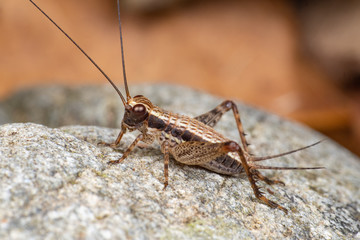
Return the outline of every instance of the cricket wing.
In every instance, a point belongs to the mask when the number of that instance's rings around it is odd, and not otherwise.
[[[212,143],[208,142],[188,141],[190,142],[185,142],[177,145],[171,148],[170,152],[176,160],[184,164],[189,165],[201,165],[209,162],[227,153],[224,147],[224,143]]]

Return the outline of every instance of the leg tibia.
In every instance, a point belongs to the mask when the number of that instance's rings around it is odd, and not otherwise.
[[[109,161],[108,164],[115,164],[120,163],[127,157],[137,144],[137,143],[143,139],[143,134],[140,134],[128,148],[124,153],[122,157],[120,159],[112,161]]]
[[[194,118],[197,120],[203,123],[212,127],[214,127],[221,118],[223,114],[230,110],[231,108],[231,107],[228,102],[230,101],[225,101],[213,109],[208,112],[203,114],[196,117]]]
[[[247,155],[249,153],[248,148],[249,143],[247,143],[245,135],[240,117],[237,106],[234,102],[230,100],[226,100],[212,110],[204,114],[195,117],[196,120],[203,122],[203,123],[212,127],[216,125],[217,123],[221,118],[223,114],[230,110],[232,110],[234,115],[237,126],[240,136],[244,151]]]

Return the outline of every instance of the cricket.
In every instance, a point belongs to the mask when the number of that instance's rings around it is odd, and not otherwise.
[[[32,0],[28,0],[70,40],[89,60],[101,73],[114,88],[120,97],[125,109],[120,132],[114,143],[99,143],[115,149],[118,147],[124,134],[128,131],[131,132],[136,130],[140,133],[133,142],[124,152],[122,156],[117,160],[107,162],[112,165],[122,163],[137,145],[140,141],[146,144],[150,144],[155,141],[159,143],[162,152],[164,156],[164,191],[168,185],[168,181],[169,177],[168,170],[170,155],[178,162],[188,165],[197,165],[219,174],[226,175],[237,176],[245,173],[255,196],[260,202],[269,206],[269,207],[281,210],[287,214],[288,210],[277,203],[267,198],[264,193],[258,185],[259,180],[269,185],[276,184],[286,185],[281,181],[270,179],[258,171],[262,169],[285,170],[297,170],[320,169],[324,167],[308,167],[304,168],[296,167],[279,167],[260,165],[259,162],[283,156],[306,149],[320,143],[320,141],[304,147],[274,155],[259,157],[252,155],[249,150],[248,145],[238,109],[236,105],[233,101],[229,100],[224,101],[213,109],[194,118],[164,110],[160,107],[156,106],[145,96],[139,95],[132,97],[129,91],[125,68],[124,52],[119,0],[117,0],[117,6],[123,76],[126,99],[114,83],[86,52],[56,23]],[[227,138],[213,128],[219,121],[223,115],[228,111],[232,111],[240,138],[240,143]]]

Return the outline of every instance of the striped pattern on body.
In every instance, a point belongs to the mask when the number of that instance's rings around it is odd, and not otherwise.
[[[171,152],[171,148],[179,144],[192,141],[205,142],[218,143],[231,141],[213,129],[213,128],[193,118],[186,116],[165,111],[155,106],[149,114],[148,125],[148,131],[155,136],[160,145],[165,141],[170,141],[170,154]],[[233,175],[241,173],[243,170],[239,157],[236,153],[231,152],[218,157],[214,160],[210,160],[209,162],[199,165],[200,166],[215,172],[228,175]]]

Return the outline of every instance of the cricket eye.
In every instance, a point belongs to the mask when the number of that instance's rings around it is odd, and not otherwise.
[[[135,114],[139,116],[144,115],[146,113],[146,109],[144,105],[140,104],[136,104],[133,108],[134,115]]]

